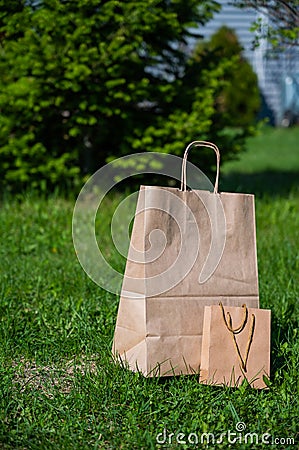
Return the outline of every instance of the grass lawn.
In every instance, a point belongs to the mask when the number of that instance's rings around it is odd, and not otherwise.
[[[129,449],[190,449],[195,448],[226,449],[230,446],[227,438],[206,446],[200,442],[203,433],[214,433],[216,438],[229,430],[235,432],[237,422],[244,422],[247,433],[257,433],[259,443],[244,442],[244,433],[231,436],[231,447],[241,449],[275,448],[288,449],[299,448],[298,402],[299,384],[299,337],[298,327],[299,305],[299,258],[298,254],[299,232],[299,190],[297,186],[299,170],[299,130],[266,130],[260,136],[249,141],[249,150],[239,161],[227,164],[223,169],[223,188],[256,192],[256,199],[260,302],[262,308],[272,308],[272,361],[271,382],[268,390],[258,391],[242,386],[238,389],[205,386],[199,384],[197,375],[162,379],[148,379],[123,369],[112,362],[110,352],[118,304],[117,297],[100,289],[85,275],[78,262],[72,245],[71,222],[74,202],[53,196],[47,200],[28,195],[19,200],[8,198],[1,203],[0,216],[1,245],[0,348],[0,449]],[[270,444],[261,443],[264,432],[270,434]]]
[[[291,129],[273,128],[265,128],[261,130],[258,136],[248,139],[247,152],[241,155],[240,160],[228,162],[222,167],[222,189],[226,188],[242,192],[252,192],[259,196],[264,196],[266,193],[273,197],[275,195],[280,196],[289,193],[293,185],[298,186],[299,172],[299,127]]]

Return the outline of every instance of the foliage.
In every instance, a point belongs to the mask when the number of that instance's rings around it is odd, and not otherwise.
[[[18,189],[28,185],[46,189],[56,185],[72,185],[81,173],[90,173],[110,159],[137,151],[155,151],[170,152],[181,155],[186,144],[197,138],[211,139],[221,146],[224,159],[241,150],[246,136],[251,132],[249,127],[234,129],[222,118],[215,102],[225,83],[228,71],[236,69],[237,60],[230,60],[224,55],[220,58],[210,51],[198,59],[188,51],[188,43],[194,29],[208,21],[220,6],[213,0],[134,1],[62,0],[17,1],[9,2],[0,0],[0,72],[0,156],[3,164],[0,172],[2,183]],[[204,162],[206,168],[211,167],[213,159]]]
[[[175,138],[172,144],[172,151],[177,150],[178,156],[180,151],[177,145],[184,135],[188,135],[187,125],[192,124],[189,141],[192,141],[192,131],[196,137],[196,127],[204,128],[203,137],[219,144],[221,151],[222,162],[235,157],[244,147],[245,138],[255,133],[254,125],[260,104],[260,98],[256,76],[251,67],[242,56],[242,48],[234,32],[226,27],[221,27],[211,38],[209,42],[199,42],[195,48],[188,62],[183,79],[183,83],[187,88],[180,92],[176,100],[180,106],[179,111],[187,109],[189,111],[187,115],[176,119],[176,126],[173,132]],[[194,160],[207,169],[211,164],[210,153],[201,152],[197,160],[195,155]],[[179,135],[179,127],[182,122],[183,132]],[[248,92],[252,92],[249,99]],[[205,122],[207,115],[209,120]]]
[[[263,197],[267,194],[273,196],[283,196],[289,192],[290,188],[298,185],[299,169],[299,149],[298,145],[299,135],[299,127],[295,127],[291,130],[280,128],[262,127],[256,136],[252,137],[247,140],[247,150],[238,161],[230,161],[226,163],[222,169],[222,180],[227,190],[233,190],[237,189],[240,192],[250,192]]]
[[[151,141],[161,151],[167,151],[178,155],[182,154],[182,141],[190,142],[198,135],[203,138],[218,143],[221,149],[222,162],[232,158],[244,148],[245,138],[253,134],[256,117],[260,104],[260,98],[256,76],[251,67],[242,56],[242,49],[233,30],[223,27],[212,36],[210,42],[199,42],[195,47],[186,65],[185,72],[181,79],[182,87],[172,101],[173,110],[167,120],[161,118],[161,126],[148,128],[140,141],[143,145],[154,136]],[[192,154],[191,158],[201,166],[207,169],[211,167],[211,153],[201,151],[198,156]],[[253,95],[248,98],[248,91]],[[163,144],[166,139],[167,145]]]
[[[286,45],[298,45],[299,21],[299,0],[290,0],[286,1],[282,0],[274,0],[270,1],[266,0],[234,0],[234,4],[242,8],[251,7],[264,14],[266,13],[270,20],[269,26],[265,27],[262,20],[258,19],[254,28],[260,38],[265,38],[275,46]],[[258,41],[257,39],[256,45],[258,45]]]
[[[216,107],[217,117],[214,122],[220,123],[220,127],[228,126],[229,127],[240,127],[244,129],[253,124],[255,120],[260,107],[260,96],[258,86],[257,76],[254,72],[251,66],[242,55],[243,50],[234,31],[226,26],[222,26],[211,38],[209,43],[206,46],[206,51],[212,53],[215,60],[229,60],[231,64],[224,74],[225,83],[216,100]]]

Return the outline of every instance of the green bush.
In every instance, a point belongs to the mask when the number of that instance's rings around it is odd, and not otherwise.
[[[209,49],[215,52],[218,58],[226,58],[233,59],[235,63],[233,70],[226,74],[226,85],[220,94],[217,99],[217,108],[219,115],[227,126],[240,127],[248,127],[248,125],[253,124],[255,120],[260,107],[260,95],[258,86],[257,77],[251,66],[242,55],[242,48],[234,31],[227,27],[223,26],[212,36],[209,45]]]

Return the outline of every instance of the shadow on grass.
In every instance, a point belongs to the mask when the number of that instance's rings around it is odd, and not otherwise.
[[[298,189],[299,183],[299,172],[295,171],[264,171],[262,172],[249,174],[247,173],[232,172],[228,174],[224,174],[221,176],[220,191],[233,192],[252,193],[259,197],[264,195],[273,196],[284,196],[288,194],[293,190]]]

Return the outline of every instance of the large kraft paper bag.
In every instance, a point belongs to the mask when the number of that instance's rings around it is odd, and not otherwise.
[[[255,388],[267,388],[265,381],[270,375],[270,353],[271,311],[259,309],[249,308],[244,304],[242,308],[238,307],[224,307],[221,305],[205,306],[202,346],[200,376],[200,382],[206,384],[225,385],[233,387],[237,387],[246,379],[249,384]]]
[[[113,355],[133,371],[140,371],[146,376],[158,376],[198,373],[200,365],[204,309],[206,305],[218,305],[220,301],[225,305],[240,306],[245,302],[249,307],[258,308],[259,304],[255,227],[254,195],[230,193],[219,193],[218,188],[220,155],[217,147],[213,144],[202,141],[194,141],[187,148],[183,157],[181,189],[152,186],[141,186],[138,199],[120,299],[113,345]],[[217,172],[214,192],[199,190],[188,191],[186,184],[186,163],[189,150],[194,146],[205,146],[213,149],[217,157]]]

